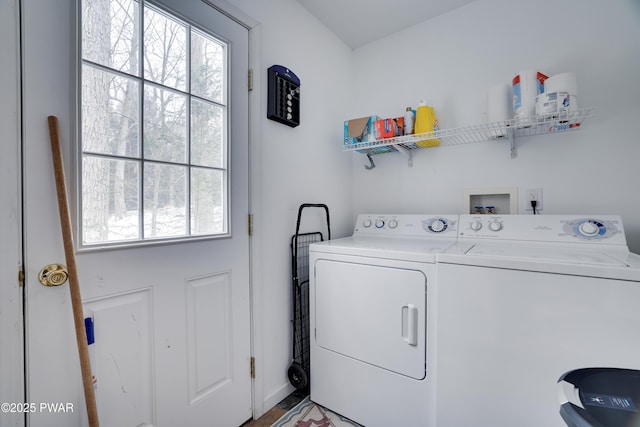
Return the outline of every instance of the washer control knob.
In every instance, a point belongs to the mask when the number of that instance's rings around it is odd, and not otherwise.
[[[367,228],[371,227],[372,223],[373,222],[369,219],[365,219],[363,222],[363,227]]]
[[[438,219],[434,221],[433,221],[430,226],[431,230],[438,233],[443,231],[446,229],[446,225],[444,221],[442,219]]]
[[[388,224],[389,228],[391,229],[395,229],[398,225],[398,224],[397,220],[393,219],[391,219]]]
[[[470,228],[474,231],[479,231],[482,227],[482,222],[479,220],[475,220],[470,224]]]
[[[496,232],[501,230],[502,228],[502,223],[501,223],[497,221],[493,221],[489,223],[489,229]]]
[[[378,219],[380,220],[376,220],[375,224],[376,228],[383,228],[385,223],[384,220]]]
[[[579,225],[578,230],[582,235],[587,236],[594,236],[598,234],[600,230],[599,229],[598,225],[593,223],[589,221],[586,221]]]

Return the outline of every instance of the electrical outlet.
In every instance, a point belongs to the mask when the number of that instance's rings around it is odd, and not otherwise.
[[[526,204],[525,211],[529,212],[533,212],[533,207],[531,206],[531,202],[534,201],[536,202],[536,206],[535,210],[537,214],[539,212],[543,210],[542,197],[542,188],[530,188],[525,191],[525,196],[524,201]]]

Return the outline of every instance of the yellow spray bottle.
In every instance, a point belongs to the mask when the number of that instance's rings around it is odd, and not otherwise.
[[[438,123],[433,108],[426,105],[424,101],[420,101],[416,111],[415,130],[415,134],[430,133],[428,139],[417,141],[416,144],[421,147],[431,147],[440,145],[440,140],[436,138],[431,138],[438,129]]]

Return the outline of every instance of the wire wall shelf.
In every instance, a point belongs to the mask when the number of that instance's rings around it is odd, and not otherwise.
[[[554,133],[579,129],[585,120],[593,116],[596,108],[591,107],[568,112],[563,112],[551,115],[516,118],[500,122],[489,123],[439,130],[432,132],[400,136],[370,141],[344,145],[344,151],[357,151],[368,156],[371,163],[368,169],[374,167],[371,156],[391,152],[399,152],[409,158],[409,165],[412,165],[411,150],[440,146],[450,146],[495,140],[510,140],[512,158],[517,157],[515,138]]]

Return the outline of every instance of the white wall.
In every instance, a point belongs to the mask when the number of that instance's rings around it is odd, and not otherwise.
[[[352,213],[351,158],[341,151],[342,123],[347,114],[349,98],[352,54],[350,49],[340,41],[294,0],[271,0],[267,1],[233,0],[232,4],[260,23],[259,28],[259,63],[254,65],[254,74],[261,79],[258,141],[261,156],[254,160],[254,172],[259,171],[258,181],[252,190],[258,197],[254,228],[260,260],[254,274],[256,285],[260,286],[261,304],[257,313],[261,318],[253,320],[258,334],[257,347],[258,383],[265,401],[256,401],[256,413],[261,414],[260,406],[267,410],[289,394],[293,389],[287,380],[287,370],[291,361],[291,261],[290,238],[294,234],[298,208],[301,203],[325,203],[330,207],[332,236],[350,235]],[[267,68],[275,64],[282,65],[291,69],[301,79],[301,123],[296,129],[266,119],[267,91]],[[302,222],[303,231],[324,231],[324,212],[317,209],[304,210]]]
[[[442,129],[486,122],[487,88],[500,83],[510,83],[513,76],[523,69],[536,68],[550,75],[570,71],[577,72],[579,106],[597,107],[596,117],[588,119],[580,131],[518,139],[518,158],[511,160],[507,142],[495,141],[414,151],[414,165],[411,169],[400,154],[387,154],[374,157],[377,167],[369,172],[364,169],[365,157],[354,153],[354,212],[462,212],[464,188],[483,187],[543,187],[543,213],[616,213],[622,215],[632,250],[640,253],[640,167],[640,147],[637,124],[640,113],[640,3],[634,0],[616,0],[604,3],[598,0],[542,0],[534,2],[521,0],[480,0],[462,8],[356,50],[353,54],[358,77],[354,81],[352,118],[376,113],[383,117],[401,116],[406,106],[416,107],[421,98],[434,107]]]

